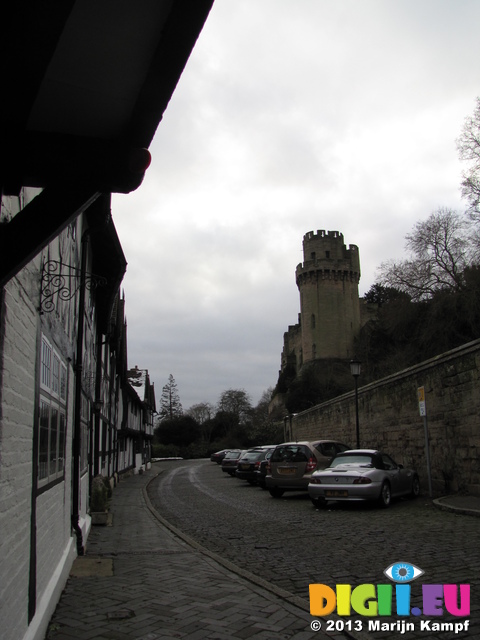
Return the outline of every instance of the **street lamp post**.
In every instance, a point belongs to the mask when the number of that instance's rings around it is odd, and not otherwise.
[[[361,372],[361,363],[355,356],[350,362],[350,368],[351,374],[354,378],[355,384],[355,401],[356,423],[356,446],[358,450],[360,447],[359,419],[358,402],[358,378]]]

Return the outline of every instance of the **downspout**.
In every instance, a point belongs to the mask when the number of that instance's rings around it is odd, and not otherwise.
[[[77,539],[77,552],[79,556],[84,556],[84,549],[82,533],[79,523],[80,515],[80,466],[81,444],[81,412],[82,390],[83,354],[84,342],[83,338],[84,330],[85,308],[85,291],[87,256],[89,243],[89,232],[88,230],[82,235],[81,248],[81,265],[78,310],[77,340],[75,368],[75,396],[72,453],[73,461],[72,511],[71,520],[71,524]]]
[[[119,439],[118,435],[119,427],[118,423],[119,411],[119,378],[117,375],[117,358],[115,355],[115,366],[111,368],[115,372],[114,397],[114,415],[113,428],[115,429],[114,436],[113,464],[114,466],[113,471],[115,479],[115,483],[118,479],[119,455]]]
[[[102,377],[103,373],[102,368],[102,340],[97,327],[97,348],[96,377],[94,394],[94,427],[93,431],[94,437],[91,447],[93,452],[93,478],[101,473],[100,462],[100,440],[101,429],[105,428],[102,419],[101,390]]]

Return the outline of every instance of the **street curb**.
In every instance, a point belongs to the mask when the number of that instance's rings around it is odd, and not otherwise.
[[[162,469],[142,487],[142,491],[146,506],[159,523],[187,544],[226,569],[242,578],[280,598],[290,604],[310,614],[310,603],[306,600],[272,584],[271,583],[227,560],[206,548],[162,517],[152,504],[148,495],[147,490],[149,486],[163,471]],[[344,636],[353,640],[369,640],[369,636],[360,633],[356,633],[345,630],[340,631]],[[314,618],[322,621],[322,632],[327,636],[332,637],[331,634],[324,630],[323,625],[328,621],[324,618],[314,616]],[[338,616],[333,615],[328,619],[344,620]],[[339,632],[335,632],[337,638]]]
[[[463,515],[466,515],[476,517],[480,517],[480,511],[474,509],[470,509],[466,507],[459,507],[448,504],[442,501],[449,498],[438,498],[433,500],[433,504],[438,508],[444,511],[447,511]]]

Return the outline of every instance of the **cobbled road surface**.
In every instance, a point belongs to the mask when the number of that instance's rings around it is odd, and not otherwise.
[[[287,493],[280,499],[271,498],[268,492],[222,472],[220,466],[207,460],[188,460],[156,463],[161,474],[149,485],[149,498],[162,517],[211,551],[277,586],[309,601],[309,583],[322,583],[335,588],[336,583],[349,585],[388,583],[383,571],[396,561],[409,562],[424,571],[417,584],[413,581],[411,607],[422,607],[421,584],[471,584],[471,611],[468,631],[450,631],[432,624],[464,621],[446,613],[440,617],[430,617],[431,630],[421,628],[422,617],[410,616],[402,620],[414,623],[414,629],[403,632],[401,628],[369,630],[367,617],[352,616],[351,620],[362,620],[363,636],[377,640],[385,638],[406,638],[410,640],[449,640],[453,638],[466,638],[480,640],[480,604],[479,600],[480,566],[480,518],[443,511],[436,508],[428,497],[396,500],[386,510],[370,504],[332,505],[326,510],[316,510],[305,493]],[[390,618],[375,618],[395,625],[400,618],[394,615]],[[395,600],[392,607],[395,614]]]

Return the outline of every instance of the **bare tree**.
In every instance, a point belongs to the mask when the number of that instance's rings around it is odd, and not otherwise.
[[[209,442],[210,443],[214,427],[214,422],[212,421],[212,417],[215,410],[213,405],[207,402],[203,402],[191,406],[186,413],[193,418],[197,423],[199,425],[201,434],[204,441]]]
[[[467,169],[463,172],[462,179],[462,195],[469,203],[469,212],[474,220],[480,222],[480,97],[477,97],[473,115],[466,118],[464,124],[461,135],[456,141],[460,159],[467,163]]]
[[[214,412],[214,406],[210,403],[206,402],[202,402],[191,406],[186,413],[195,419],[198,424],[202,424],[211,418]]]
[[[407,250],[410,254],[410,258],[398,261],[392,260],[382,263],[379,269],[379,281],[383,286],[392,287],[409,295],[413,301],[429,298],[438,290],[461,290],[464,286],[464,270],[475,261],[476,247],[469,232],[470,224],[464,216],[453,210],[441,207],[425,221],[416,223],[412,232],[405,236]]]
[[[244,424],[251,414],[252,408],[250,397],[244,389],[229,389],[222,392],[217,407],[218,412],[223,412],[233,414],[237,419],[239,424]]]

